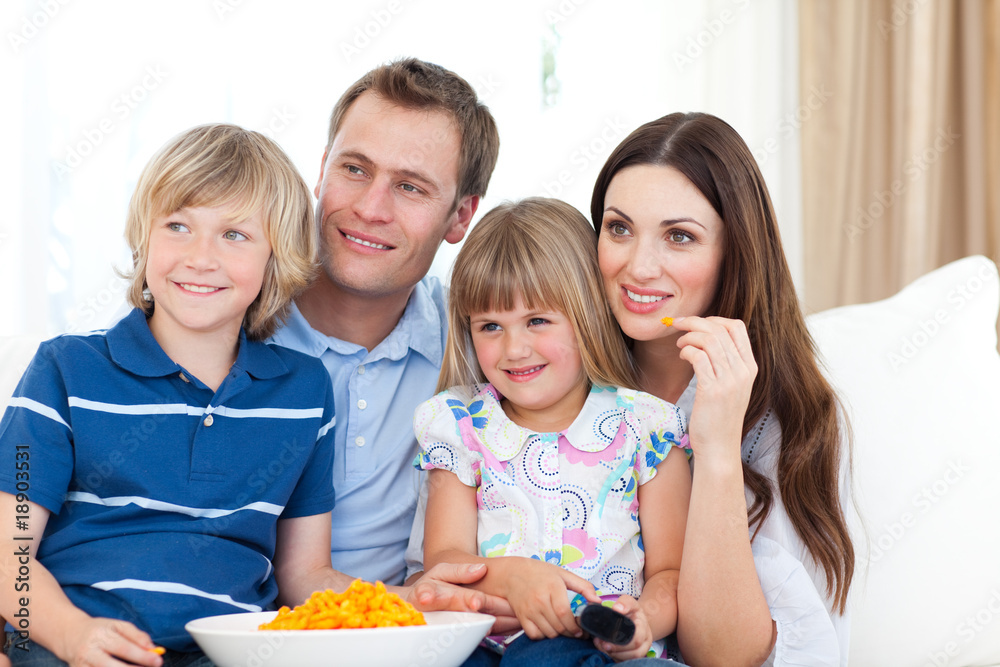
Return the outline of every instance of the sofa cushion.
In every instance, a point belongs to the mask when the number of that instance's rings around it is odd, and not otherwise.
[[[860,518],[854,517],[852,529],[859,565],[852,592],[851,667],[1000,665],[1000,357],[997,352],[996,327],[1000,289],[996,266],[983,256],[962,259],[923,276],[892,297],[878,302],[839,308],[809,316],[808,322],[831,380],[844,399],[854,434],[853,463],[854,496]]]

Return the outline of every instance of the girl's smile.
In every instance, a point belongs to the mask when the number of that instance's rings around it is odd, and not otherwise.
[[[515,423],[538,432],[552,432],[566,429],[579,413],[590,389],[572,324],[561,312],[544,308],[527,308],[519,296],[512,310],[477,313],[470,317],[471,335],[477,358],[485,376],[504,398],[503,409]]]

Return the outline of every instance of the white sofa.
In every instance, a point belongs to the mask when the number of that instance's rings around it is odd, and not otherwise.
[[[851,667],[963,667],[1000,665],[1000,365],[995,328],[1000,300],[1000,283],[994,263],[983,257],[968,257],[930,273],[884,301],[829,310],[807,318],[830,377],[844,399],[853,425],[854,498],[859,512],[852,520],[859,565],[852,596]],[[0,397],[8,398],[39,341],[35,337],[0,338]]]

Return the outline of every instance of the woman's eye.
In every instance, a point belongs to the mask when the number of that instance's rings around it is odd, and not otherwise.
[[[606,226],[609,233],[614,236],[622,236],[628,234],[628,230],[626,226],[619,221],[610,221]]]
[[[230,230],[224,233],[224,239],[231,241],[235,241],[244,240],[248,238],[240,232],[234,230]]]
[[[670,241],[676,243],[685,243],[691,241],[692,237],[688,233],[678,230],[671,230],[668,235]]]

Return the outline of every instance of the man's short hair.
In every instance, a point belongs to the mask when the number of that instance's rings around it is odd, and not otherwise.
[[[334,107],[330,121],[327,148],[329,150],[349,108],[360,95],[368,91],[393,104],[408,109],[438,109],[449,115],[455,122],[461,138],[461,146],[456,203],[468,195],[484,195],[497,160],[499,149],[499,137],[495,121],[487,107],[478,100],[475,90],[460,76],[438,65],[413,58],[407,58],[388,63],[369,71],[347,90]]]

